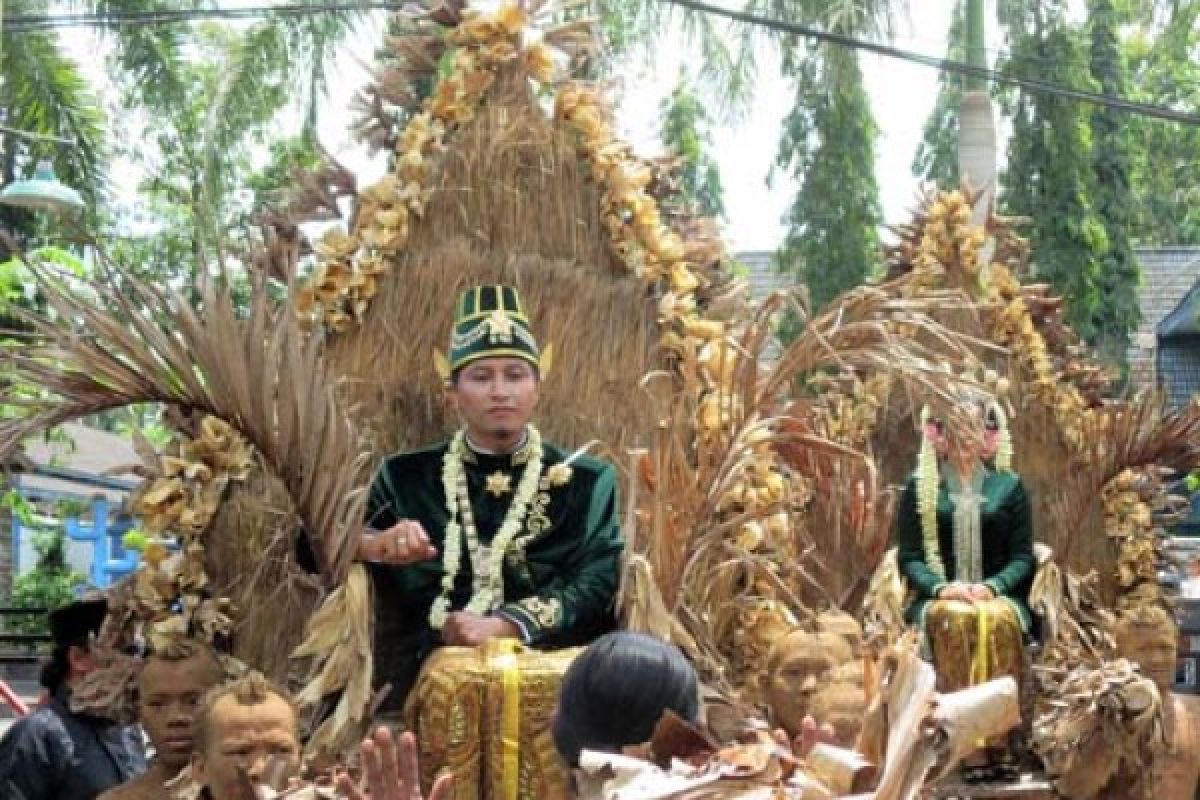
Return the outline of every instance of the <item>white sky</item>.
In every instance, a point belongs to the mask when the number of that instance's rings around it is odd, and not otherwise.
[[[778,175],[771,189],[765,183],[774,158],[781,122],[792,101],[787,83],[779,76],[777,55],[767,45],[759,58],[758,84],[751,109],[741,120],[717,120],[712,136],[726,194],[727,220],[724,233],[732,251],[776,249],[783,236],[781,218],[796,187],[785,175]],[[861,57],[868,92],[880,134],[876,143],[876,170],[886,222],[903,220],[918,187],[909,170],[925,121],[933,107],[937,89],[937,71],[917,64],[863,53]],[[698,57],[675,35],[669,35],[657,49],[653,64],[639,58],[617,70],[618,120],[622,132],[642,155],[650,156],[662,151],[656,135],[660,102],[673,86],[681,63]],[[384,166],[381,156],[371,161],[346,130],[350,117],[346,107],[355,90],[367,80],[367,65],[381,36],[381,23],[366,24],[347,42],[342,55],[333,63],[329,80],[330,91],[320,115],[320,138],[332,154],[358,174],[361,186],[379,175]],[[894,43],[902,48],[942,58],[954,0],[909,0],[909,13],[899,21]],[[85,62],[96,63],[97,40],[93,34],[69,31],[67,37],[71,50]],[[114,170],[120,193],[129,198],[137,178],[126,170]],[[998,48],[993,0],[986,0],[990,50]]]

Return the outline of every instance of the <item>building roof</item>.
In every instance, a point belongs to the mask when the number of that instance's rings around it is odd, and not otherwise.
[[[1165,339],[1200,335],[1200,285],[1198,281],[1169,314],[1164,317],[1157,327],[1156,333],[1159,340]]]
[[[59,475],[45,474],[26,474],[21,476],[21,485],[27,488],[87,496],[104,493],[111,500],[120,500],[126,492],[112,486],[99,487],[71,477],[69,473],[84,473],[95,476],[112,475],[127,481],[132,476],[120,474],[121,468],[139,465],[141,461],[129,440],[123,436],[76,423],[67,423],[61,426],[69,442],[49,442],[39,438],[26,441],[24,456],[35,467],[64,468]]]
[[[760,303],[774,291],[794,286],[795,282],[791,276],[778,272],[773,261],[775,251],[747,251],[734,254],[735,261],[746,267],[748,271],[747,279],[749,284],[751,301],[756,304]]]
[[[1162,248],[1136,248],[1135,252],[1141,267],[1142,277],[1139,293],[1142,321],[1133,338],[1128,356],[1131,383],[1136,386],[1148,386],[1155,382],[1155,361],[1158,327],[1179,305],[1200,278],[1200,247],[1166,247]]]

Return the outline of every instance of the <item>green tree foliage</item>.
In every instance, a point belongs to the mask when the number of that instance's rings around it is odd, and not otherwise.
[[[20,310],[42,312],[47,310],[44,298],[36,291],[36,285],[29,265],[66,277],[83,277],[86,273],[86,268],[82,260],[68,250],[52,246],[45,246],[25,252],[25,259],[13,258],[0,262],[0,347],[14,346],[14,340],[5,337],[28,328],[19,315]],[[0,376],[4,372],[0,366]]]
[[[1095,182],[1092,191],[1093,208],[1106,230],[1106,248],[1099,255],[1098,289],[1101,299],[1093,315],[1095,342],[1102,356],[1113,362],[1122,362],[1130,344],[1130,337],[1141,319],[1138,291],[1140,271],[1130,240],[1135,211],[1135,201],[1131,190],[1132,154],[1127,113],[1111,107],[1099,107],[1091,113],[1092,155]],[[1090,0],[1088,4],[1091,75],[1105,95],[1126,97],[1128,90],[1126,69],[1119,45],[1118,33],[1121,20],[1112,0]]]
[[[864,282],[878,259],[880,242],[877,233],[882,214],[874,168],[874,143],[877,133],[855,51],[822,43],[796,62],[785,59],[784,69],[794,86],[794,105],[785,119],[775,167],[790,172],[801,185],[785,216],[787,231],[783,245],[776,255],[776,267],[808,285],[813,309],[819,309],[840,293]]]
[[[1096,213],[1091,200],[1093,174],[1090,108],[1072,100],[1044,93],[1013,91],[1002,96],[1012,127],[1005,172],[1001,180],[1000,205],[1007,213],[1031,218],[1029,230],[1036,277],[1052,284],[1066,299],[1066,320],[1090,343],[1109,335],[1101,261],[1109,246],[1103,221]],[[1000,69],[1016,75],[1036,75],[1047,82],[1092,90],[1098,89],[1090,76],[1085,36],[1068,23],[1065,0],[1001,0],[998,7],[1010,54]]]
[[[944,71],[939,74],[939,89],[933,110],[924,125],[922,140],[919,144],[911,168],[914,176],[944,189],[957,189],[960,184],[958,157],[959,116],[963,93],[963,78],[954,73]],[[946,59],[961,62],[966,60],[965,6],[963,0],[957,0],[948,33]]]
[[[679,172],[681,202],[705,216],[714,217],[724,216],[723,188],[718,164],[708,151],[712,146],[710,130],[712,121],[703,104],[694,92],[685,71],[681,71],[677,84],[661,105],[660,137],[665,147],[682,160]]]
[[[242,177],[250,170],[251,146],[265,140],[269,125],[289,100],[288,87],[271,63],[287,56],[277,30],[261,23],[239,32],[227,26],[205,23],[195,26],[187,44],[188,54],[169,51],[182,45],[171,31],[160,32],[163,57],[140,70],[129,70],[123,86],[124,114],[141,124],[140,135],[133,135],[121,147],[122,155],[137,164],[148,176],[138,190],[147,207],[158,219],[155,233],[129,243],[137,251],[113,253],[123,262],[138,263],[142,271],[159,274],[192,274],[236,228],[240,219],[237,192]],[[138,75],[155,67],[164,71],[171,92],[146,91]]]
[[[1130,115],[1127,120],[1130,139],[1135,144],[1133,174],[1134,239],[1146,245],[1200,245],[1200,145],[1200,127]],[[1127,27],[1123,47],[1130,71],[1129,91],[1135,99],[1198,113],[1200,108],[1200,0],[1176,0],[1151,3],[1146,0],[1136,6],[1139,12]]]
[[[24,260],[14,258],[0,263],[0,421],[25,413],[20,404],[44,395],[43,387],[12,379],[12,356],[21,354],[27,345],[28,326],[22,316],[22,312],[35,312],[43,314],[49,311],[44,296],[35,289],[36,285],[29,265],[67,281],[87,275],[85,264],[72,253],[62,248],[48,246],[26,251]],[[45,441],[64,445],[70,450],[74,450],[74,442],[62,427],[57,427],[45,433]],[[18,515],[25,524],[31,524],[28,516]],[[17,498],[10,498],[9,508]]]
[[[33,532],[33,544],[38,559],[35,568],[13,580],[10,603],[15,608],[56,608],[74,600],[77,588],[86,582],[86,576],[70,567],[66,561],[65,549],[66,537],[60,526]],[[14,618],[10,624],[11,628],[19,632],[36,633],[48,633],[48,628],[43,615],[31,615],[26,618]]]
[[[785,118],[774,169],[790,173],[801,185],[783,219],[787,227],[784,243],[775,255],[775,267],[807,285],[812,306],[817,310],[841,292],[863,283],[879,259],[878,227],[883,219],[874,169],[874,144],[878,131],[867,99],[857,53],[854,49],[782,36],[778,41],[782,56],[781,71],[793,88],[794,106]],[[876,37],[890,32],[892,12],[898,3],[885,0],[751,0],[748,10],[846,35]],[[789,339],[800,321],[786,320],[780,335]]]
[[[143,208],[152,220],[139,231],[119,237],[112,257],[145,273],[188,277],[202,265],[237,252],[247,228],[248,216],[263,196],[290,182],[291,165],[312,164],[316,146],[316,108],[326,88],[326,72],[338,45],[353,30],[362,13],[344,12],[268,17],[244,28],[204,21],[187,27],[146,25],[142,31],[128,33],[131,43],[116,53],[123,116],[140,131],[122,142],[121,155],[141,168],[148,176],[139,188]],[[301,119],[300,136],[287,141],[276,135],[282,115],[297,112]],[[270,163],[260,171],[263,150],[270,151]],[[147,6],[147,0],[122,0],[125,5]],[[150,0],[150,6],[178,5]],[[295,163],[283,160],[294,155]]]

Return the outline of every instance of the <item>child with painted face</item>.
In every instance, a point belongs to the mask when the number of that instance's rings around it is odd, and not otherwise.
[[[101,795],[99,800],[168,800],[170,792],[164,785],[174,779],[190,760],[195,745],[194,724],[201,700],[207,691],[220,683],[225,675],[215,651],[203,643],[193,640],[181,639],[146,657],[138,678],[138,699],[139,721],[155,750],[155,758],[146,772],[134,779]]]
[[[201,800],[241,800],[255,795],[247,793],[266,783],[286,785],[300,773],[302,749],[299,739],[297,710],[290,696],[259,673],[254,672],[208,692],[198,713],[196,742],[191,764],[193,780],[200,786]],[[347,800],[424,800],[419,781],[416,743],[410,732],[397,737],[381,726],[360,744],[363,779],[358,783],[342,772],[337,778],[338,796]],[[426,800],[449,800],[453,777],[446,775],[436,780]]]

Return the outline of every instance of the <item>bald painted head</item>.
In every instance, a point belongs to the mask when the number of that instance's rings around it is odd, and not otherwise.
[[[243,771],[253,783],[263,783],[268,764],[273,757],[280,759],[285,766],[288,778],[300,768],[301,748],[298,736],[298,713],[290,696],[259,673],[251,672],[245,676],[211,690],[204,699],[197,719],[196,748],[192,758],[192,768],[195,779],[215,798],[240,797],[239,771]]]

